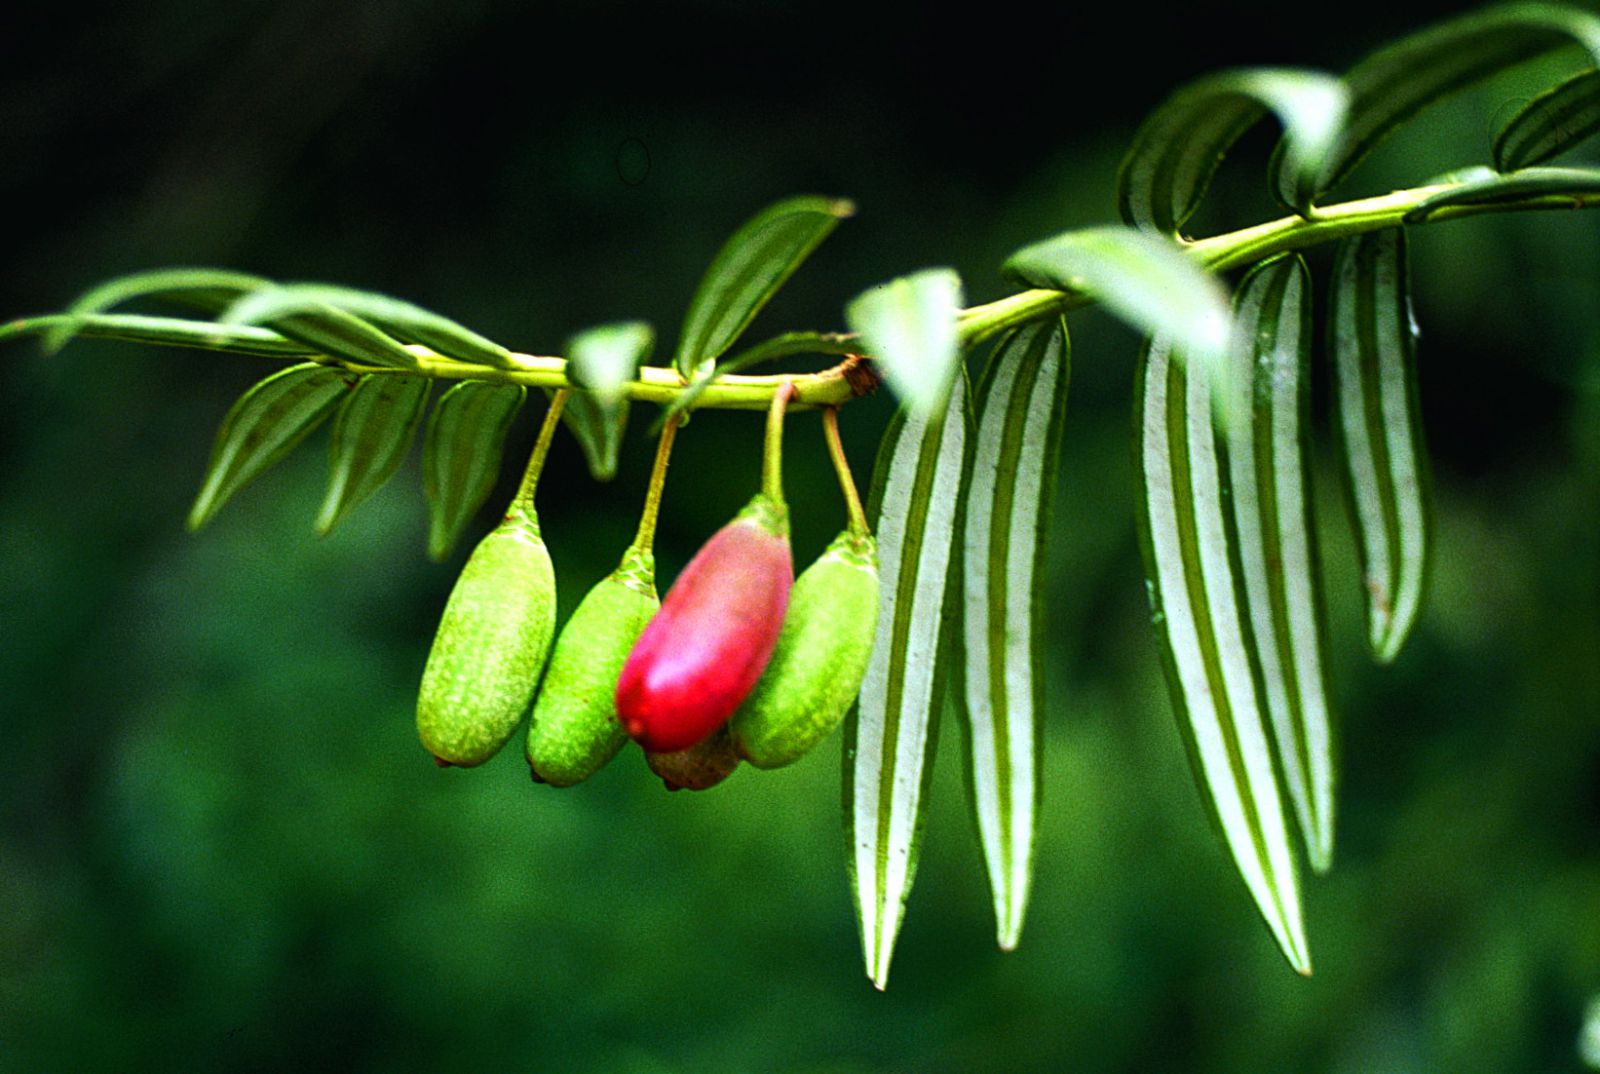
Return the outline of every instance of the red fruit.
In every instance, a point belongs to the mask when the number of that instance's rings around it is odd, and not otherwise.
[[[627,732],[650,752],[671,752],[697,745],[724,724],[756,684],[768,662],[779,635],[793,580],[786,507],[759,494],[735,519],[712,536],[681,573],[629,655],[618,682],[615,707]]]

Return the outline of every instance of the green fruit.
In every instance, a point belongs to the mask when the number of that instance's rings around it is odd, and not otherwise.
[[[740,759],[725,726],[693,746],[682,750],[670,752],[646,752],[646,761],[651,770],[662,779],[668,790],[675,791],[684,789],[698,791],[709,789],[726,779],[739,765]]]
[[[563,787],[582,782],[604,766],[628,739],[615,711],[615,692],[620,672],[635,642],[660,605],[653,578],[653,556],[630,546],[617,570],[597,584],[582,600],[557,639],[546,676],[533,710],[525,752],[535,780]]]
[[[842,721],[859,690],[874,643],[879,603],[876,542],[870,534],[855,534],[847,530],[839,534],[819,559],[797,578],[773,657],[755,688],[729,722],[738,753],[758,768],[775,768],[792,763],[829,735]]]
[[[443,764],[475,766],[491,758],[515,731],[537,688],[554,630],[556,598],[552,563],[533,511],[513,505],[503,522],[480,542],[467,562],[447,602],[423,675],[417,711],[418,732],[424,746]]]

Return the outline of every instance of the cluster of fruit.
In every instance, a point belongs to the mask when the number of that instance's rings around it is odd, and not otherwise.
[[[785,394],[780,392],[769,415],[763,489],[697,552],[662,601],[657,595],[652,548],[654,520],[675,424],[663,430],[641,530],[615,570],[588,592],[552,645],[556,615],[554,573],[531,499],[563,397],[554,399],[524,484],[501,523],[475,548],[449,598],[423,676],[417,713],[421,741],[441,765],[474,766],[491,758],[509,739],[532,707],[525,754],[536,782],[569,787],[591,776],[613,758],[632,736],[669,789],[705,789],[725,779],[743,759],[762,769],[789,765],[837,728],[858,692],[873,645],[878,611],[877,552],[838,447],[836,416],[830,410],[824,418],[850,510],[850,522],[814,564],[794,579],[787,512],[781,489],[780,450]]]

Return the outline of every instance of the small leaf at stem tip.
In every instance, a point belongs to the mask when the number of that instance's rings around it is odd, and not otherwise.
[[[1582,207],[1600,199],[1600,169],[1557,167],[1527,167],[1504,175],[1490,172],[1469,177],[1451,189],[1443,191],[1420,202],[1402,217],[1405,224],[1424,223],[1444,210],[1460,208],[1490,206],[1549,198],[1554,206]]]
[[[405,369],[417,368],[417,358],[392,337],[361,318],[303,294],[279,287],[267,287],[242,296],[218,316],[220,325],[264,324],[283,335],[304,342],[333,357],[356,364]]]
[[[923,419],[941,408],[961,360],[957,319],[962,303],[962,284],[955,270],[947,268],[931,268],[881,284],[857,296],[846,308],[846,320],[851,329],[862,337],[864,349],[872,355],[888,383],[913,415]]]
[[[1493,157],[1497,170],[1507,172],[1543,163],[1600,132],[1600,71],[1591,70],[1583,72],[1537,97],[1520,110],[1497,134],[1493,144]]]
[[[115,278],[98,285],[82,295],[65,312],[69,319],[47,334],[42,343],[45,353],[54,353],[66,344],[78,330],[84,319],[126,302],[141,298],[166,299],[214,314],[241,295],[270,284],[265,278],[223,269],[180,267],[144,271]]]
[[[1283,172],[1294,188],[1311,188],[1340,131],[1349,97],[1340,79],[1317,71],[1283,68],[1244,68],[1224,71],[1189,84],[1168,98],[1142,125],[1118,173],[1118,194],[1121,217],[1129,225],[1169,234],[1178,232],[1197,208],[1219,164],[1234,142],[1270,109],[1280,119],[1293,159]],[[1280,194],[1304,208],[1310,201],[1291,190]]]
[[[1160,335],[1172,341],[1173,349],[1215,371],[1222,368],[1230,334],[1231,314],[1227,290],[1217,278],[1203,270],[1171,240],[1125,227],[1101,227],[1071,231],[1020,249],[1005,262],[1005,270],[1029,285],[1091,294],[1142,335]]]
[[[842,220],[854,214],[854,205],[846,200],[803,195],[776,203],[749,220],[724,244],[703,277],[686,314],[673,364],[686,379],[694,381],[704,363],[713,362],[727,350],[776,292]]]
[[[1574,43],[1586,48],[1593,63],[1600,65],[1600,16],[1577,7],[1542,3],[1511,3],[1491,7],[1440,22],[1371,53],[1343,75],[1351,97],[1343,131],[1327,157],[1309,197],[1315,198],[1338,185],[1380,142],[1430,104],[1518,64]],[[1287,142],[1282,142],[1271,163],[1273,191],[1304,190],[1287,174],[1295,165]],[[1301,195],[1285,202],[1300,209]]]

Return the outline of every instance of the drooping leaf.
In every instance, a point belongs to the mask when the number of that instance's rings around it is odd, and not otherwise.
[[[1194,213],[1224,155],[1238,138],[1270,110],[1283,124],[1293,158],[1283,172],[1291,187],[1312,187],[1326,155],[1337,141],[1348,98],[1341,80],[1316,71],[1280,68],[1246,68],[1220,72],[1184,87],[1167,99],[1141,126],[1117,176],[1120,217],[1129,225],[1174,235]],[[1291,189],[1279,194],[1297,203],[1300,197]]]
[[[703,364],[715,361],[735,341],[771,297],[837,225],[855,211],[850,201],[817,197],[795,197],[772,205],[745,223],[719,251],[701,281],[685,317],[674,362],[683,377],[692,379]]]
[[[653,347],[653,330],[644,322],[626,322],[592,328],[572,338],[567,344],[568,376],[579,389],[569,393],[561,418],[580,443],[592,477],[605,482],[615,476],[620,445],[628,414],[627,386]]]
[[[339,369],[308,362],[286,368],[256,383],[236,401],[221,425],[200,491],[187,519],[190,530],[201,528],[242,487],[289,452],[331,413],[357,378]]]
[[[278,289],[285,294],[340,309],[371,322],[398,340],[423,345],[443,356],[464,362],[499,368],[511,368],[514,364],[506,348],[448,318],[406,301],[382,294],[320,283],[292,283]]]
[[[66,319],[46,335],[42,345],[48,354],[57,351],[80,329],[84,319],[140,297],[171,300],[209,313],[219,312],[242,294],[270,285],[270,281],[258,276],[221,269],[181,267],[144,271],[115,278],[96,286],[78,298],[65,312]]]
[[[1403,220],[1408,224],[1424,222],[1448,210],[1458,211],[1516,203],[1537,203],[1543,201],[1554,207],[1583,207],[1600,199],[1600,169],[1556,167],[1528,167],[1505,175],[1491,173],[1469,178],[1453,188],[1428,197],[1406,213]]]
[[[862,339],[863,348],[873,356],[885,379],[915,417],[925,417],[941,409],[960,363],[957,317],[962,303],[962,286],[959,276],[949,268],[933,268],[895,279],[860,294],[846,307],[846,322]]]
[[[1104,227],[1070,231],[1019,250],[1006,261],[1005,270],[1032,286],[1074,291],[1092,295],[1143,335],[1161,335],[1173,341],[1174,350],[1213,369],[1220,367],[1226,351],[1231,315],[1226,290],[1215,277],[1205,272],[1171,240],[1125,227]]]
[[[1044,627],[1042,564],[1067,393],[1070,351],[1065,323],[1058,319],[1024,326],[1002,340],[990,359],[978,392],[978,411],[964,524],[964,654],[959,665],[967,731],[967,763],[978,830],[990,879],[1000,948],[1010,951],[1017,946],[1030,889],[1039,789],[1044,687],[1040,658]]]
[[[505,439],[513,419],[527,397],[525,387],[471,380],[454,385],[440,398],[429,417],[424,441],[423,474],[430,519],[428,555],[438,562],[448,557],[476,512],[492,490],[499,475]]]
[[[1266,718],[1257,698],[1248,643],[1248,622],[1242,614],[1243,588],[1230,553],[1230,520],[1223,489],[1226,460],[1220,459],[1205,366],[1175,359],[1159,337],[1146,345],[1139,376],[1139,468],[1144,502],[1140,520],[1148,590],[1173,702],[1203,798],[1253,898],[1290,964],[1302,974],[1310,972],[1294,858]]]
[[[1252,417],[1232,424],[1226,433],[1229,489],[1263,703],[1270,715],[1275,749],[1285,789],[1296,813],[1311,864],[1318,873],[1330,867],[1333,846],[1335,766],[1332,726],[1324,681],[1325,614],[1317,574],[1309,464],[1309,364],[1313,331],[1309,274],[1299,256],[1279,256],[1252,269],[1235,291],[1236,327],[1231,388],[1241,396],[1231,412]]]
[[[242,296],[218,316],[219,324],[226,325],[262,324],[287,337],[304,343],[322,353],[360,365],[413,369],[417,367],[417,359],[396,340],[366,321],[350,313],[289,289],[269,286]]]
[[[1600,131],[1600,71],[1590,70],[1581,73],[1537,97],[1520,110],[1496,135],[1492,153],[1496,168],[1503,173],[1542,163],[1577,145]]]
[[[290,356],[313,353],[313,349],[302,343],[287,339],[271,330],[254,326],[220,326],[210,322],[134,314],[101,314],[78,315],[54,314],[16,320],[0,326],[0,342],[25,335],[44,334],[63,327],[69,329],[69,335],[113,339],[146,344],[174,346],[257,355]]]
[[[1415,323],[1411,313],[1404,230],[1386,229],[1344,240],[1337,251],[1330,297],[1330,342],[1335,378],[1336,426],[1347,475],[1363,573],[1370,647],[1378,662],[1394,660],[1418,614],[1425,582],[1428,523],[1425,464],[1416,378]]]
[[[1375,51],[1347,72],[1343,79],[1350,90],[1350,104],[1343,133],[1310,193],[1313,198],[1335,187],[1381,141],[1431,103],[1522,62],[1577,42],[1600,65],[1600,17],[1576,7],[1542,3],[1513,3],[1488,8],[1441,22]],[[1273,160],[1273,190],[1284,191],[1294,186],[1285,175],[1291,165],[1285,145]],[[1303,198],[1288,203],[1299,210],[1307,207]]]
[[[399,374],[367,374],[347,393],[336,417],[332,435],[330,479],[315,525],[318,535],[328,535],[349,510],[361,503],[393,476],[409,448],[422,415],[431,386],[429,378]]]
[[[857,704],[847,721],[844,763],[847,857],[862,936],[867,974],[878,989],[886,987],[892,953],[916,867],[926,785],[929,778],[937,715],[944,702],[954,623],[960,616],[952,576],[960,565],[954,547],[968,454],[966,390],[963,377],[956,376],[943,409],[924,419],[902,412],[891,423],[880,449],[871,500],[879,544],[881,597],[876,638]]]

